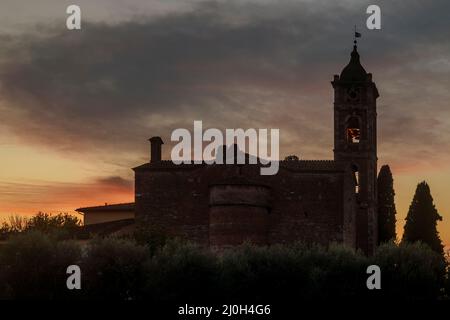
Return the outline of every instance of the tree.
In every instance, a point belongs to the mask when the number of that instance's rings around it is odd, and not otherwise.
[[[18,234],[23,232],[38,231],[44,234],[55,236],[58,239],[68,239],[73,238],[77,235],[81,225],[81,222],[78,218],[67,213],[60,213],[56,215],[52,215],[40,212],[31,218],[26,218],[19,216],[11,216],[8,222],[3,222],[0,226],[0,239],[5,239],[13,235]]]
[[[429,186],[425,181],[423,181],[417,185],[416,191],[408,212],[404,229],[404,233],[402,241],[407,242],[412,242],[421,241],[431,247],[435,251],[443,255],[443,246],[437,230],[437,221],[442,221],[442,218],[439,214],[434,205]]]
[[[47,213],[40,212],[28,220],[26,224],[26,230],[37,230],[42,232],[47,233],[59,228],[73,229],[77,229],[80,225],[80,221],[78,218],[67,213],[60,213],[56,215],[51,215]]]
[[[394,200],[395,194],[393,186],[393,179],[391,171],[389,165],[383,165],[380,170],[377,180],[378,190],[378,244],[390,241],[396,239],[396,209]]]

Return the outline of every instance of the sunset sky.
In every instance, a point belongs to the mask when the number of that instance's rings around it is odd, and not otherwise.
[[[148,137],[162,135],[167,159],[170,148],[170,133],[177,128],[192,128],[194,120],[203,120],[203,126],[221,128],[280,128],[281,158],[294,153],[303,159],[333,159],[333,94],[330,82],[349,61],[355,23],[362,34],[358,48],[363,66],[371,73],[380,93],[378,101],[378,165],[389,164],[394,175],[398,216],[397,231],[402,232],[405,217],[417,184],[424,179],[429,183],[436,206],[444,220],[438,224],[443,242],[450,246],[450,54],[450,4],[449,0],[415,1],[307,0],[301,1],[267,0],[253,1],[139,0],[130,1],[110,0],[42,0],[38,1],[2,0],[0,6],[0,220],[12,214],[33,214],[39,211],[54,212],[72,212],[77,207],[133,201],[133,168],[149,160]],[[77,3],[82,9],[82,31],[69,31],[66,27],[66,6]],[[382,11],[382,30],[372,31],[365,28],[366,9],[369,4],[378,4]]]

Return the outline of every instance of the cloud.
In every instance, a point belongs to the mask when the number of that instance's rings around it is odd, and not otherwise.
[[[110,187],[114,187],[120,190],[124,190],[127,191],[132,190],[133,186],[133,181],[125,179],[119,176],[109,176],[111,177],[106,177],[98,178],[96,181],[98,184],[103,185]]]
[[[351,47],[351,30],[354,23],[365,25],[367,3],[354,1],[334,2],[253,1],[243,2],[206,1],[197,3],[189,10],[110,24],[97,21],[85,22],[81,33],[63,30],[50,23],[40,34],[2,35],[3,47],[0,52],[0,114],[5,121],[4,126],[27,143],[46,145],[68,154],[87,153],[99,154],[99,159],[123,158],[123,165],[130,165],[130,158],[147,159],[146,138],[161,134],[167,143],[172,130],[181,127],[192,128],[192,120],[203,120],[206,126],[222,128],[276,127],[281,129],[282,154],[298,153],[305,158],[332,157],[332,91],[329,83],[334,73],[339,73],[348,60]],[[448,90],[439,90],[440,86],[448,85],[450,70],[435,66],[440,61],[445,64],[450,53],[449,22],[445,15],[450,9],[446,1],[421,2],[412,0],[406,4],[382,0],[382,31],[363,31],[360,48],[363,63],[368,71],[373,73],[381,93],[379,113],[381,154],[389,161],[411,161],[403,152],[407,145],[414,145],[415,151],[427,149],[430,139],[444,146],[450,146],[450,135],[441,131],[446,124],[442,117],[449,114],[444,108],[449,96]],[[423,16],[433,16],[434,24],[426,23]]]
[[[0,217],[13,214],[30,213],[34,213],[45,210],[51,213],[64,211],[71,212],[79,207],[88,206],[95,204],[99,205],[105,202],[112,203],[116,202],[133,201],[133,181],[116,176],[98,177],[84,183],[68,183],[39,181],[19,182],[0,182]],[[99,199],[104,202],[99,204]]]

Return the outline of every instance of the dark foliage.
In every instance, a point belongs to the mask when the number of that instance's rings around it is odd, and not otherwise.
[[[386,299],[406,299],[410,300],[431,299],[441,296],[444,285],[446,269],[446,264],[441,255],[436,253],[428,246],[420,242],[413,243],[403,243],[398,246],[387,244],[380,246],[374,256],[370,259],[382,269],[382,297]]]
[[[76,217],[67,213],[60,213],[56,215],[51,215],[47,213],[40,212],[29,219],[18,216],[10,216],[9,223],[5,221],[0,229],[0,239],[7,239],[8,237],[22,233],[31,232],[40,232],[51,236],[59,240],[66,240],[75,238],[81,226],[81,221]]]
[[[52,241],[48,236],[38,232],[29,232],[13,237],[0,247],[0,277],[1,281],[0,296],[3,295],[3,298],[22,299],[32,298],[35,299],[60,299],[73,297],[77,295],[77,292],[67,290],[66,283],[67,276],[66,270],[69,265],[81,263],[81,252],[80,247],[73,242],[69,242],[65,241],[59,242]]]
[[[347,301],[362,300],[417,300],[445,298],[449,294],[444,291],[446,284],[444,259],[422,242],[397,245],[390,243],[380,246],[374,256],[368,257],[339,245],[332,245],[328,248],[295,244],[287,246],[257,247],[246,245],[219,254],[178,240],[170,240],[153,252],[145,245],[137,244],[134,240],[112,238],[96,239],[78,244],[62,241],[58,242],[41,233],[31,232],[13,238],[0,247],[0,298],[144,300],[159,302],[253,302],[269,303],[281,300],[285,301],[330,300],[343,299]],[[82,290],[66,290],[66,267],[72,264],[80,265],[82,272]],[[381,290],[367,290],[367,267],[373,264],[381,266]]]
[[[408,212],[404,229],[402,242],[412,242],[421,241],[431,247],[433,250],[442,255],[444,254],[443,250],[443,246],[437,230],[437,221],[441,221],[442,219],[434,205],[429,186],[425,181],[423,181],[417,185],[416,191]]]
[[[167,235],[163,229],[155,227],[147,223],[143,222],[138,225],[132,235],[132,239],[134,239],[137,243],[141,245],[145,245],[149,250],[152,256],[157,250],[165,245],[168,239]]]
[[[378,242],[382,243],[397,239],[396,238],[396,210],[394,198],[395,196],[395,192],[393,186],[393,179],[391,171],[388,165],[385,165],[381,167],[377,180],[378,196]]]
[[[81,267],[83,274],[83,278],[85,297],[91,299],[107,299],[134,300],[141,296],[146,277],[148,276],[146,266],[149,259],[147,248],[137,244],[133,241],[115,238],[95,238],[85,249],[86,254],[82,262]]]
[[[161,301],[165,302],[170,301],[190,302],[201,301],[215,301],[220,292],[219,271],[219,262],[216,257],[210,252],[188,243],[181,242],[180,240],[174,240],[169,242],[156,253],[152,258],[148,266],[145,298],[149,298],[153,301]]]

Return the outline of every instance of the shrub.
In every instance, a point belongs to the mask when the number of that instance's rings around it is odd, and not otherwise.
[[[3,286],[3,298],[20,299],[51,299],[68,297],[72,297],[77,293],[67,290],[66,283],[66,270],[69,265],[79,263],[81,255],[80,249],[74,242],[52,242],[49,237],[39,232],[29,232],[29,233],[18,235],[13,237],[6,243],[2,245],[0,253],[0,276]]]
[[[289,291],[298,293],[298,287],[299,283],[304,283],[308,281],[302,266],[298,262],[298,258],[290,248],[280,246],[272,247],[254,247],[245,245],[235,250],[227,252],[226,251],[221,260],[221,283],[223,286],[223,294],[225,299],[234,301],[251,299],[257,302],[277,296],[281,299],[284,293]]]
[[[380,246],[373,257],[370,260],[381,268],[382,272],[382,290],[379,290],[385,300],[391,298],[412,300],[423,299],[435,299],[443,294],[442,290],[444,283],[446,265],[445,261],[441,255],[435,252],[428,246],[419,242],[414,243],[403,243],[399,245],[392,244],[385,244]]]
[[[0,247],[0,298],[65,299],[79,298],[129,300],[148,299],[154,302],[180,302],[184,303],[231,302],[243,303],[252,302],[270,303],[278,301],[299,301],[323,299],[343,299],[350,301],[361,299],[408,300],[442,299],[450,295],[448,272],[443,257],[421,243],[397,245],[393,243],[381,245],[373,257],[368,257],[340,245],[326,247],[297,244],[283,246],[257,247],[246,245],[216,254],[204,248],[177,240],[170,240],[152,252],[147,245],[137,244],[134,240],[113,238],[96,238],[83,247],[72,242],[60,241],[38,232],[28,232],[14,237]],[[66,267],[77,263],[82,269],[82,290],[67,290],[66,285]],[[381,267],[381,290],[368,290],[366,286],[367,275],[366,270],[371,263]]]
[[[299,252],[302,258],[301,263],[307,271],[311,285],[304,299],[359,299],[367,292],[366,281],[367,276],[365,272],[367,265],[367,258],[360,253],[341,245],[333,244],[327,248],[314,246]]]
[[[184,302],[205,301],[214,301],[220,288],[217,288],[217,281],[218,271],[217,258],[211,253],[192,244],[183,242],[180,240],[170,240],[153,256],[148,266],[147,273],[147,279],[146,298],[158,301],[180,301]]]
[[[168,238],[165,232],[160,228],[158,228],[147,223],[140,223],[136,228],[133,234],[133,238],[138,244],[147,246],[151,255],[152,255],[166,244]]]
[[[333,245],[328,249],[318,246],[309,247],[301,244],[297,244],[293,246],[277,246],[256,248],[248,246],[241,247],[234,251],[225,254],[222,259],[221,283],[225,286],[224,291],[227,299],[238,300],[248,300],[250,296],[254,301],[293,300],[299,300],[334,297],[356,296],[365,284],[363,269],[365,258],[344,247]]]
[[[109,237],[111,238],[97,238],[91,241],[86,250],[81,268],[83,273],[83,281],[85,293],[87,298],[96,299],[109,299],[132,300],[137,299],[141,294],[145,279],[146,272],[145,269],[148,258],[148,253],[146,247],[137,244],[131,240]]]

